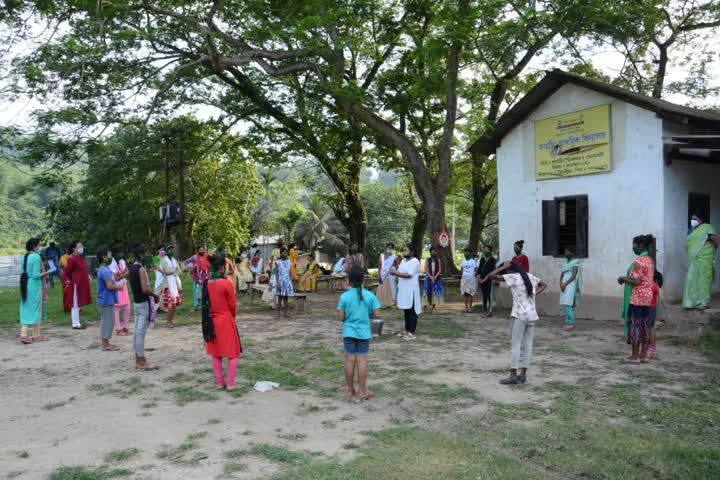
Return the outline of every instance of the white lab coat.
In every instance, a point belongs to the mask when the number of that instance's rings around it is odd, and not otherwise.
[[[414,302],[414,309],[418,315],[422,313],[422,302],[419,283],[420,263],[417,258],[412,257],[409,260],[404,258],[401,262],[398,268],[398,273],[407,273],[412,276],[408,278],[397,277],[397,307],[404,310],[412,308]]]

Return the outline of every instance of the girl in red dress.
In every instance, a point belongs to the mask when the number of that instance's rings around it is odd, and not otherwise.
[[[237,326],[235,322],[236,310],[236,294],[234,284],[225,277],[226,258],[222,255],[214,255],[209,258],[211,274],[210,279],[205,281],[202,290],[202,328],[207,352],[212,358],[212,365],[217,382],[217,389],[235,390],[235,374],[239,357],[242,351]],[[223,376],[222,365],[223,356],[227,358],[227,383]]]

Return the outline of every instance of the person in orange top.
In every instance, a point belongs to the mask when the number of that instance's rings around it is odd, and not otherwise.
[[[206,351],[212,358],[212,366],[217,382],[217,389],[235,390],[235,374],[239,358],[242,351],[238,330],[235,320],[237,307],[235,285],[225,276],[227,263],[224,254],[210,256],[211,277],[203,283],[202,294],[202,328]],[[223,376],[222,363],[222,358],[227,358],[227,382]]]
[[[293,280],[298,280],[297,261],[297,252],[294,243],[290,243],[288,247],[288,257],[291,263],[291,276]]]

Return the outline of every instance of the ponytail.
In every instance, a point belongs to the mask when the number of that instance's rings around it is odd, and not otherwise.
[[[363,302],[363,297],[362,293],[363,287],[364,274],[363,270],[358,267],[352,267],[348,273],[348,277],[349,281],[352,286],[357,289],[358,294],[358,298]]]
[[[27,299],[27,288],[28,280],[27,267],[28,257],[31,252],[26,252],[26,253],[23,259],[23,263],[22,272],[20,278],[20,292],[22,301],[25,302]]]

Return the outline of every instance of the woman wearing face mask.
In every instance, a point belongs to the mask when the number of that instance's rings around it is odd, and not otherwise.
[[[395,248],[392,243],[388,243],[385,247],[385,251],[380,255],[378,260],[379,270],[379,278],[380,284],[377,289],[377,297],[380,303],[383,307],[388,308],[394,303],[396,291],[396,285],[397,279],[389,274],[395,263],[397,256],[394,252]]]
[[[69,249],[71,253],[68,259],[66,267],[63,272],[65,279],[65,294],[68,298],[67,302],[71,307],[71,312],[72,328],[78,330],[87,328],[80,323],[80,309],[84,306],[92,303],[89,274],[88,267],[83,256],[84,250],[83,245],[78,239],[70,243]]]
[[[247,292],[249,286],[253,281],[253,274],[250,268],[250,261],[246,252],[242,252],[240,256],[240,261],[237,265],[238,278],[238,290],[241,292]]]
[[[437,256],[437,252],[434,246],[429,249],[430,256],[426,259],[425,266],[425,276],[423,290],[423,296],[426,300],[427,305],[430,309],[430,313],[436,313],[436,305],[441,305],[444,300],[443,296],[444,292],[442,280],[442,269],[440,260]]]
[[[631,361],[635,362],[648,363],[647,356],[650,337],[650,308],[653,297],[653,292],[652,288],[654,271],[654,264],[648,253],[653,239],[653,235],[640,235],[633,238],[633,252],[637,257],[628,269],[627,274],[618,278],[618,283],[625,286],[623,309],[623,316],[626,321],[625,331],[627,344],[631,345],[632,349]]]
[[[202,290],[202,286],[209,277],[210,276],[209,263],[204,245],[197,248],[197,253],[184,261],[183,264],[187,267],[192,265],[193,293],[193,311],[197,311],[201,307]]]
[[[350,287],[349,279],[347,275],[352,268],[358,268],[365,271],[364,257],[362,253],[359,252],[359,248],[357,243],[351,243],[349,253],[345,260],[345,270],[346,276],[344,280],[344,289],[349,289]]]
[[[462,275],[460,285],[460,292],[463,296],[464,300],[464,313],[471,313],[473,310],[473,301],[477,288],[477,278],[478,262],[473,256],[470,248],[464,248],[464,259],[461,264]]]
[[[578,260],[574,257],[574,253],[566,247],[565,252],[565,260],[562,267],[559,284],[561,293],[560,296],[560,304],[564,306],[565,320],[566,324],[563,330],[568,331],[575,328],[575,317],[574,310],[577,305],[581,293],[582,285],[582,281],[581,268]]]
[[[397,303],[397,308],[404,310],[405,326],[405,331],[397,335],[406,340],[412,340],[416,338],[415,334],[417,326],[418,317],[422,312],[422,302],[419,285],[420,263],[417,257],[417,252],[413,244],[407,244],[403,249],[403,258],[397,269],[393,268],[389,274],[398,278]]]
[[[284,317],[289,319],[289,297],[294,295],[293,278],[292,280],[291,271],[292,265],[288,257],[288,252],[286,248],[283,248],[280,253],[280,258],[276,263],[276,269],[275,273],[276,279],[275,295],[278,297],[277,310],[277,316],[279,319],[281,307],[284,309]]]
[[[686,244],[688,267],[684,288],[682,306],[687,309],[708,309],[711,297],[711,286],[714,278],[715,260],[715,253],[720,245],[720,238],[710,224],[704,223],[700,215],[694,214],[691,219],[691,226],[692,230],[687,239]]]
[[[524,240],[519,240],[514,243],[514,251],[515,255],[511,260],[518,263],[522,266],[526,273],[530,273],[530,268],[529,261],[528,257],[522,253],[524,246]]]
[[[174,258],[175,254],[173,243],[167,243],[164,247],[165,256],[161,260],[158,269],[163,275],[164,280],[161,301],[163,310],[167,311],[166,323],[172,328],[176,326],[174,319],[175,312],[177,306],[182,304],[182,287],[180,277],[182,271],[177,259]]]
[[[483,247],[482,256],[478,268],[478,276],[480,279],[480,286],[482,297],[482,301],[483,313],[480,317],[487,318],[492,317],[493,313],[493,281],[484,282],[484,278],[496,269],[496,259],[493,257],[492,246],[486,243]]]
[[[96,258],[99,265],[97,273],[97,300],[100,311],[100,320],[101,350],[106,351],[114,351],[119,349],[110,343],[113,331],[114,307],[119,303],[118,298],[118,293],[123,287],[116,282],[114,275],[108,266],[112,263],[112,255],[110,250],[106,248],[102,248],[97,251]]]
[[[118,302],[115,306],[114,313],[114,317],[116,334],[125,336],[129,335],[129,328],[130,310],[129,297],[126,279],[129,273],[125,260],[124,249],[122,244],[117,244],[112,247],[112,257],[108,266],[113,274],[114,279],[116,283],[120,288],[117,292]],[[120,310],[124,309],[124,324],[120,324]]]
[[[46,279],[48,274],[45,270],[40,256],[38,252],[40,242],[39,238],[30,238],[26,244],[26,253],[22,259],[22,272],[20,280],[21,301],[19,310],[21,327],[20,342],[24,344],[47,341],[49,337],[40,334],[40,324],[47,319],[46,307],[47,295],[47,288]],[[32,337],[27,334],[30,325],[34,326]]]

